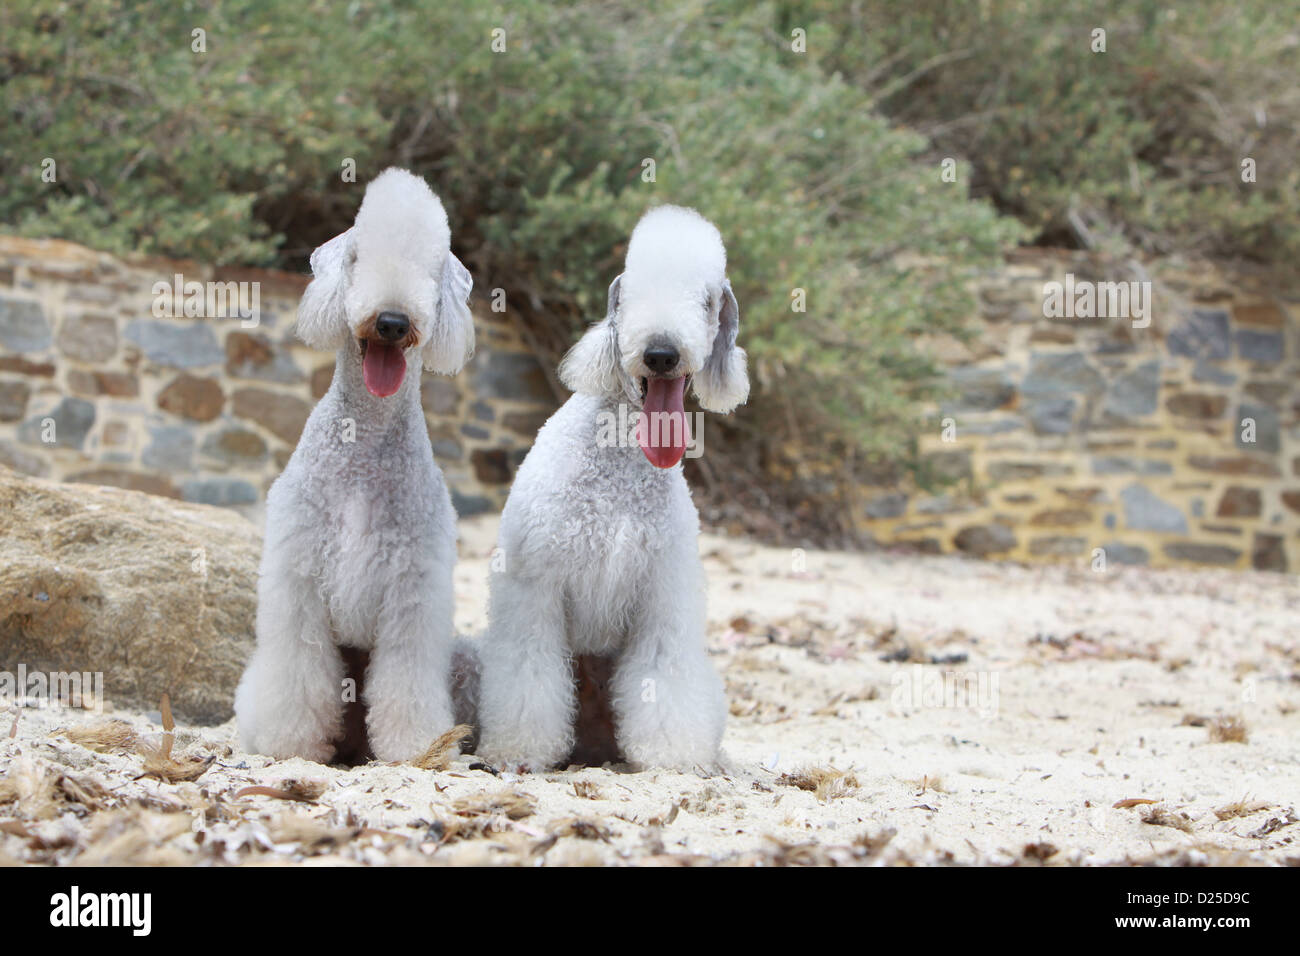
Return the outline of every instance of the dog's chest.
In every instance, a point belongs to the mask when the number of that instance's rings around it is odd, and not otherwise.
[[[401,591],[410,586],[404,576],[412,566],[411,556],[431,551],[431,527],[427,517],[398,513],[405,510],[374,488],[356,490],[342,500],[333,516],[329,547],[322,567],[332,626],[340,643],[361,648],[372,648],[379,625],[381,611],[394,589]]]

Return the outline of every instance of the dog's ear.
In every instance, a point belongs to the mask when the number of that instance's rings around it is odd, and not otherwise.
[[[471,274],[455,255],[448,251],[443,267],[439,285],[439,296],[436,321],[422,350],[423,367],[439,373],[451,375],[460,371],[472,355],[475,347],[475,333],[472,315],[468,303],[473,284]]]
[[[620,360],[615,320],[618,309],[621,279],[621,274],[609,286],[606,318],[589,328],[583,336],[566,354],[560,364],[558,372],[561,381],[573,392],[594,395],[604,395],[620,390],[619,377]]]
[[[746,401],[749,393],[749,383],[747,375],[747,357],[744,349],[735,345],[739,327],[739,308],[729,281],[724,279],[719,314],[719,325],[710,355],[703,368],[694,378],[694,392],[702,407],[708,410],[725,414]]]
[[[297,316],[297,331],[300,338],[311,347],[327,351],[335,351],[347,342],[348,331],[344,307],[344,300],[353,255],[351,228],[318,247],[309,258],[313,276],[299,304]]]

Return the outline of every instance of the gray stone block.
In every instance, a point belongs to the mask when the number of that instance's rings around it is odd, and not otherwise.
[[[1124,511],[1126,525],[1129,529],[1182,534],[1188,534],[1188,525],[1187,518],[1178,507],[1160,498],[1144,486],[1134,483],[1121,490],[1120,496]]]
[[[226,354],[209,326],[196,321],[183,324],[150,319],[139,319],[128,322],[124,334],[126,339],[136,345],[152,363],[177,368],[194,368],[222,363]]]
[[[183,426],[155,426],[150,428],[151,444],[142,452],[141,461],[144,466],[161,471],[183,471],[191,468],[195,442],[193,434],[189,429]]]
[[[44,350],[52,344],[52,333],[40,303],[0,296],[0,344],[4,349],[16,352],[31,352]]]
[[[45,446],[81,449],[87,435],[94,423],[96,414],[94,405],[82,399],[66,397],[50,413],[35,415],[19,426],[18,437],[25,443]],[[54,441],[48,443],[43,440],[45,429],[44,422],[46,418],[54,420]]]
[[[1203,360],[1227,360],[1231,354],[1231,342],[1228,312],[1222,310],[1194,309],[1184,321],[1170,332],[1166,340],[1166,347],[1172,355]]]

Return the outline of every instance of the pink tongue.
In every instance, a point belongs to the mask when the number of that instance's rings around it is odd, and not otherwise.
[[[368,341],[363,364],[364,381],[368,390],[377,397],[386,397],[395,393],[401,385],[406,369],[406,361],[402,350],[395,346],[374,341]]]
[[[672,379],[649,378],[637,431],[638,441],[648,460],[658,468],[671,468],[683,458],[689,436],[689,426],[684,409],[684,391],[686,376]]]

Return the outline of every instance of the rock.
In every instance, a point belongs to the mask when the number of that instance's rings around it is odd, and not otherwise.
[[[1237,446],[1244,449],[1275,453],[1280,450],[1280,432],[1278,415],[1274,409],[1254,403],[1242,402],[1238,408],[1234,436]],[[1245,440],[1244,434],[1246,427],[1245,423],[1247,419],[1254,420],[1254,442]]]
[[[335,367],[333,362],[314,369],[310,377],[310,388],[313,399],[318,400],[324,396],[332,383]]]
[[[1276,408],[1282,406],[1291,390],[1291,386],[1287,383],[1258,381],[1256,382],[1247,382],[1244,386],[1243,390],[1245,394],[1270,407]]]
[[[982,557],[987,555],[1008,552],[1016,547],[1017,541],[1014,531],[1003,525],[991,524],[985,525],[970,526],[961,530],[954,538],[954,544],[959,550]]]
[[[995,483],[1028,480],[1044,476],[1063,476],[1072,474],[1073,470],[1071,466],[1053,462],[1046,463],[1006,461],[990,462],[987,468],[989,479]]]
[[[1291,511],[1300,514],[1300,491],[1283,491],[1280,496],[1282,504]]]
[[[18,438],[28,444],[44,444],[48,446],[80,449],[95,420],[95,406],[81,398],[65,397],[50,413],[32,416],[18,428]],[[47,427],[47,420],[52,421],[53,431],[52,437]]]
[[[1193,371],[1193,381],[1221,386],[1232,386],[1238,378],[1235,374],[1225,371],[1210,363],[1198,361]]]
[[[1048,398],[1026,396],[1022,404],[1023,409],[1029,420],[1034,431],[1039,434],[1068,434],[1074,429],[1075,399],[1054,397]]]
[[[1280,535],[1256,533],[1253,540],[1252,549],[1252,567],[1258,570],[1284,572],[1288,571],[1288,564],[1283,539]]]
[[[244,388],[236,391],[232,398],[232,409],[235,416],[260,424],[272,433],[291,445],[296,445],[311,410],[307,402],[294,396],[257,388]]]
[[[1092,513],[1085,509],[1078,508],[1047,509],[1037,513],[1030,518],[1030,524],[1036,526],[1065,527],[1090,523],[1092,519]]]
[[[1228,313],[1222,310],[1194,309],[1188,317],[1167,336],[1166,346],[1171,354],[1201,360],[1219,361],[1229,359],[1231,352],[1231,344]]]
[[[917,515],[948,514],[970,511],[974,508],[970,503],[957,500],[947,494],[939,496],[919,498],[915,506],[915,511]],[[902,533],[905,529],[901,527],[895,529],[895,533]]]
[[[460,399],[460,393],[454,381],[444,377],[427,376],[421,383],[421,404],[426,413],[441,416],[448,416],[456,413]]]
[[[460,433],[471,440],[481,441],[489,439],[491,436],[489,430],[467,423],[460,426]]]
[[[944,404],[943,414],[948,415],[970,412],[991,411],[1008,406],[1016,397],[1016,387],[1005,372],[974,367],[958,367],[948,371],[946,377],[958,394],[951,402]]]
[[[47,362],[32,362],[21,356],[0,356],[0,372],[13,372],[18,374],[52,378],[55,370],[54,364]]]
[[[180,492],[167,477],[136,472],[118,468],[100,468],[72,474],[66,480],[70,482],[107,486],[142,492],[162,497],[179,498]]]
[[[470,412],[477,420],[489,423],[495,421],[495,412],[491,404],[483,401],[475,401],[470,407]]]
[[[889,493],[874,497],[866,503],[864,510],[866,515],[872,519],[890,519],[899,517],[905,513],[908,501],[908,496],[901,493]]]
[[[1094,486],[1074,488],[1058,487],[1055,490],[1057,494],[1072,502],[1089,503],[1098,503],[1107,504],[1112,501],[1104,488]]]
[[[105,696],[116,705],[155,708],[163,692],[169,693],[173,709],[183,720],[216,724],[231,717],[234,690],[253,642],[260,539],[256,527],[235,513],[115,489],[75,487],[20,477],[0,468],[0,512],[14,517],[0,526],[0,643],[10,661],[23,661],[29,670],[102,672]]]
[[[453,505],[458,516],[462,518],[489,512],[494,510],[491,502],[488,498],[481,496],[467,496],[458,492],[454,487],[450,491]]]
[[[508,463],[506,449],[475,449],[470,456],[476,477],[482,484],[504,484],[509,482],[512,476]]]
[[[184,482],[181,491],[184,500],[197,503],[222,507],[255,503],[260,499],[257,490],[249,483],[239,479],[217,478],[195,479]]]
[[[43,458],[29,452],[15,444],[7,440],[0,439],[0,465],[20,473],[40,477],[47,475],[50,469],[49,463]]]
[[[501,424],[505,429],[530,440],[534,439],[536,434],[549,418],[552,413],[550,409],[529,412],[511,411],[503,415]]]
[[[967,450],[944,450],[926,453],[921,459],[922,468],[927,469],[941,482],[955,482],[970,478],[972,474],[971,452]]]
[[[1055,353],[1033,353],[1030,357],[1029,369],[1022,386],[1022,392],[1027,395],[1040,396],[1053,396],[1065,394],[1089,394],[1100,393],[1105,383],[1102,376],[1081,351]]]
[[[1233,318],[1238,325],[1242,325],[1269,328],[1279,328],[1283,326],[1285,320],[1282,312],[1276,304],[1269,302],[1261,301],[1245,304],[1234,304],[1233,309]]]
[[[141,462],[144,466],[161,471],[186,471],[191,468],[194,448],[194,436],[190,429],[184,426],[155,426],[150,428],[151,442],[141,455]]]
[[[303,380],[303,373],[294,360],[288,349],[276,348],[265,334],[232,331],[225,337],[226,372],[232,377],[256,379],[281,383],[294,383]]]
[[[1216,517],[1258,517],[1261,512],[1261,495],[1258,489],[1239,486],[1231,486],[1226,489],[1219,502],[1216,512]]]
[[[0,295],[0,347],[18,353],[42,351],[52,344],[52,334],[40,303]]]
[[[1165,402],[1165,406],[1173,415],[1203,419],[1213,419],[1222,415],[1227,406],[1226,396],[1201,393],[1179,393],[1168,397]]]
[[[1173,469],[1169,463],[1151,459],[1142,459],[1126,456],[1106,456],[1092,458],[1092,472],[1097,475],[1126,474],[1159,475],[1172,473]]]
[[[108,360],[116,353],[118,346],[117,324],[111,317],[99,315],[82,315],[65,319],[60,328],[57,341],[58,348],[66,357],[85,362],[100,362]]]
[[[446,425],[435,427],[429,427],[428,432],[435,458],[442,460],[460,461],[463,457],[463,448],[454,431]]]
[[[553,405],[556,397],[538,360],[532,354],[487,350],[476,355],[472,376],[475,393],[483,397],[516,400],[530,400]]]
[[[1274,364],[1284,360],[1284,340],[1281,332],[1268,332],[1251,329],[1239,329],[1235,336],[1238,353],[1242,359],[1259,363]]]
[[[196,321],[184,323],[139,318],[128,323],[124,333],[126,339],[136,345],[150,361],[158,365],[186,369],[218,364],[224,357],[224,353],[209,325]]]
[[[1069,556],[1076,555],[1082,552],[1086,546],[1086,539],[1081,537],[1061,536],[1050,536],[1031,540],[1028,547],[1030,554],[1037,556]]]
[[[203,454],[227,464],[243,467],[250,467],[259,465],[266,460],[268,453],[268,445],[261,436],[252,431],[236,427],[230,427],[209,435],[204,441],[200,449]]]
[[[1024,423],[1016,418],[1007,416],[977,420],[970,420],[963,418],[956,429],[959,436],[970,435],[990,435],[1003,434],[1024,429]]]
[[[1111,562],[1128,565],[1148,565],[1150,556],[1149,552],[1144,548],[1140,546],[1129,545],[1118,542],[1110,542],[1103,546],[1107,562]]]
[[[166,386],[158,395],[157,404],[161,409],[191,420],[204,422],[213,420],[220,414],[226,398],[217,380],[182,374]]]
[[[5,422],[20,421],[25,414],[31,390],[29,385],[22,381],[0,381],[0,421]]]
[[[139,393],[139,382],[135,375],[127,372],[103,371],[86,371],[79,369],[70,369],[67,376],[68,385],[71,390],[80,394],[95,396],[104,395],[119,397],[136,397]]]
[[[1276,465],[1265,460],[1253,459],[1245,456],[1235,457],[1227,457],[1200,455],[1190,455],[1188,461],[1189,466],[1198,470],[1230,475],[1251,475],[1265,477],[1280,477],[1280,472]]]
[[[1188,525],[1186,517],[1177,507],[1161,499],[1144,486],[1135,483],[1127,486],[1120,493],[1127,527],[1133,530],[1140,530],[1184,534],[1188,534]]]
[[[1123,420],[1148,416],[1156,411],[1161,378],[1161,364],[1157,359],[1131,369],[1119,376],[1106,393],[1103,408],[1105,414]]]
[[[1197,563],[1230,566],[1236,565],[1243,553],[1238,549],[1223,545],[1205,544],[1189,542],[1185,543],[1180,542],[1163,546],[1164,553],[1171,558]]]

